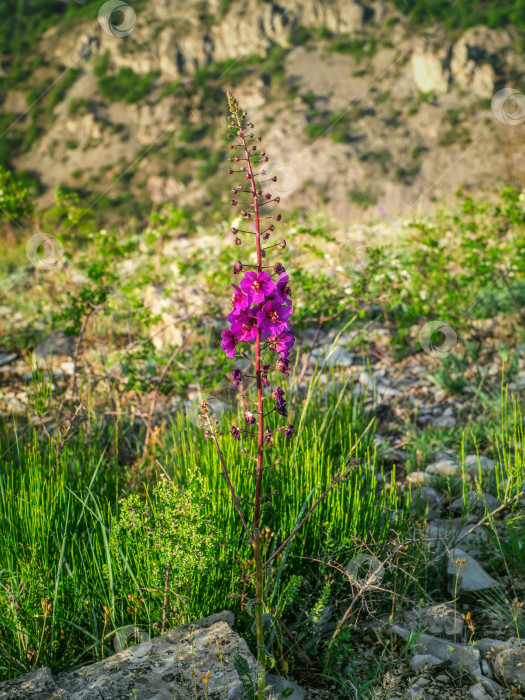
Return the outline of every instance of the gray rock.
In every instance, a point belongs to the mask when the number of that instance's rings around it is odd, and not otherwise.
[[[48,363],[51,357],[64,356],[73,357],[75,347],[77,340],[74,336],[67,336],[63,331],[58,331],[53,333],[36,346],[34,353],[34,362],[39,367],[45,367]]]
[[[460,497],[452,502],[449,507],[452,512],[462,512],[464,501],[466,501],[466,508],[469,513],[473,511],[480,512],[485,512],[485,503],[489,512],[495,510],[500,504],[497,498],[488,493],[482,492],[482,495],[475,491],[467,491],[465,499]]]
[[[492,589],[501,585],[487,573],[477,561],[464,550],[457,547],[450,550],[447,554],[447,564],[448,586],[449,593],[453,595],[461,593],[469,593]]]
[[[442,428],[450,430],[456,425],[456,418],[452,415],[444,415],[444,414],[436,418],[432,418],[430,422],[432,426],[438,428]]]
[[[462,472],[461,459],[460,455],[453,455],[443,454],[436,458],[432,463],[427,466],[426,471],[437,476],[448,477],[461,476]],[[468,455],[465,459],[465,472],[471,476],[478,474],[480,464],[482,473],[486,474],[494,470],[494,461],[484,456],[479,456],[479,464],[477,455]]]
[[[0,367],[8,364],[15,360],[17,358],[17,354],[15,353],[10,353],[8,354],[4,353],[0,353]]]
[[[419,503],[420,509],[425,509],[426,504],[427,502],[430,510],[436,510],[444,505],[445,499],[444,495],[434,488],[427,486],[422,486],[419,490]],[[413,504],[415,508],[417,501],[417,491],[413,495]]]
[[[474,455],[468,455],[465,459],[465,471],[466,471],[472,474],[478,474],[479,466],[481,466],[482,473],[486,474],[493,471],[495,466],[494,460],[491,459],[485,456],[480,456],[478,461],[478,457],[475,453]]]
[[[481,657],[484,659],[493,659],[498,650],[502,649],[505,643],[504,641],[499,640],[491,638],[484,638],[478,641],[477,641],[476,645],[480,652]]]
[[[272,674],[266,674],[265,681],[267,687],[271,685],[271,691],[266,695],[271,695],[271,697],[276,697],[285,690],[289,688],[293,690],[292,694],[288,696],[290,700],[303,700],[306,696],[306,691],[295,682],[286,680]]]
[[[479,682],[469,687],[469,691],[474,700],[492,700],[492,696],[488,693],[487,693],[482,684]]]
[[[506,641],[502,649],[497,651],[493,661],[493,668],[496,678],[507,686],[516,688],[521,691],[525,691],[525,643],[518,638],[514,637]]]
[[[443,664],[442,660],[430,654],[417,654],[412,657],[409,663],[410,668],[415,672],[418,672],[428,667],[432,667]]]
[[[438,658],[444,661],[449,661],[453,668],[463,667],[468,669],[470,673],[476,676],[481,676],[480,658],[480,654],[478,650],[471,646],[454,643],[448,640],[442,639],[426,634],[422,634],[417,637],[417,642],[413,648],[416,653],[423,654],[429,654]],[[390,629],[406,641],[413,635],[411,630],[395,625]]]
[[[311,354],[310,362],[315,365],[319,359],[319,366],[322,366],[324,362],[326,367],[338,366],[349,367],[354,364],[354,359],[353,355],[341,347],[337,346],[334,349],[325,347],[315,348]]]
[[[69,673],[59,674],[55,679],[48,668],[0,684],[0,700],[95,700],[102,697],[106,700],[128,700],[133,691],[137,700],[182,700],[193,694],[193,683],[192,670],[196,673],[197,693],[202,692],[203,685],[199,678],[199,674],[210,673],[210,678],[207,684],[209,700],[223,700],[225,687],[227,700],[242,700],[244,695],[240,679],[231,662],[232,654],[237,653],[247,661],[252,669],[256,665],[246,643],[229,627],[234,620],[232,612],[225,612],[169,631],[164,635],[127,648],[104,660]],[[220,661],[217,651],[217,641],[221,639],[224,664]]]
[[[448,519],[438,520],[429,524],[428,528],[430,537],[436,540],[443,539],[449,547],[455,546],[457,541],[460,548],[474,556],[480,552],[480,544],[487,539],[487,532],[479,527],[470,533],[472,526],[469,522],[470,519],[456,518],[454,519]],[[477,520],[476,516],[471,516],[474,521]]]
[[[425,472],[421,471],[414,471],[406,476],[406,481],[411,484],[425,484],[431,479],[431,475]]]
[[[403,617],[405,625],[416,631],[423,630],[430,635],[454,639],[462,636],[464,622],[460,615],[455,613],[453,608],[444,604],[439,604],[422,608],[415,608],[404,613]]]
[[[488,678],[493,679],[494,677],[492,667],[490,664],[486,659],[482,659],[481,662],[481,668],[484,675]]]
[[[45,667],[24,675],[18,678],[0,683],[0,700],[60,700],[68,700],[72,697],[65,691],[60,689],[55,682],[49,668]]]
[[[435,680],[441,682],[450,682],[451,678],[447,675],[443,674],[438,674],[440,675],[435,676]]]
[[[449,477],[458,476],[461,472],[460,465],[455,461],[448,459],[441,459],[426,466],[426,472],[436,476]]]

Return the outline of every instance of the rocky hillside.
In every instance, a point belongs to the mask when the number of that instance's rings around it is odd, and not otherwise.
[[[41,183],[41,205],[52,202],[57,185],[75,191],[102,216],[145,216],[156,203],[168,201],[199,213],[225,209],[226,144],[223,133],[226,107],[222,91],[232,86],[271,148],[272,167],[281,174],[276,190],[296,208],[324,207],[342,220],[353,219],[367,210],[377,217],[409,215],[453,194],[459,187],[490,192],[506,183],[522,187],[523,142],[519,101],[506,94],[494,101],[493,96],[504,87],[517,88],[525,65],[517,29],[472,27],[463,32],[430,22],[419,28],[384,0],[367,3],[354,0],[282,0],[279,4],[258,0],[213,0],[180,4],[172,0],[145,0],[132,6],[107,2],[91,20],[59,23],[46,31],[34,47],[31,76],[5,94],[2,117],[11,165]]]

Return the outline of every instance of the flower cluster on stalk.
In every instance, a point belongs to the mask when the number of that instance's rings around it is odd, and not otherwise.
[[[229,327],[222,331],[221,347],[229,358],[242,357],[249,360],[256,369],[255,379],[260,379],[262,386],[270,387],[269,372],[276,371],[285,377],[289,376],[289,356],[296,340],[290,328],[290,318],[293,314],[292,295],[286,270],[280,262],[263,265],[271,248],[286,248],[285,240],[272,244],[265,245],[275,231],[275,221],[281,221],[281,214],[266,215],[266,205],[279,204],[280,198],[265,190],[264,185],[277,180],[277,176],[265,178],[266,172],[263,166],[270,160],[264,151],[258,151],[258,143],[262,139],[253,135],[254,124],[246,120],[246,113],[240,110],[232,94],[228,93],[230,116],[227,136],[231,140],[237,140],[228,147],[235,153],[229,160],[232,166],[228,168],[228,174],[243,177],[245,182],[237,184],[231,190],[234,197],[231,202],[233,207],[240,207],[240,215],[245,223],[243,229],[232,227],[236,245],[248,244],[257,248],[257,264],[250,264],[237,261],[232,270],[234,276],[240,277],[238,283],[232,283],[231,310],[228,316]],[[233,427],[230,432],[234,439],[240,440],[242,432],[250,432],[250,427],[264,418],[247,409],[244,428]],[[247,353],[250,345],[255,349],[258,341],[261,355],[264,350],[276,355],[267,365],[252,360]],[[286,402],[282,390],[276,387],[273,392],[275,402],[273,410],[282,416],[287,417]],[[233,369],[232,376],[234,385],[237,390],[246,376],[241,369]],[[289,438],[293,432],[293,425],[279,429]],[[270,444],[272,432],[267,428],[264,433],[264,441]]]

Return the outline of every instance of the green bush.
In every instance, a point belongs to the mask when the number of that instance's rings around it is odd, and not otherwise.
[[[99,78],[98,83],[98,88],[102,96],[109,101],[116,102],[122,101],[129,104],[137,102],[145,98],[151,90],[156,79],[160,75],[160,71],[151,71],[144,75],[140,76],[135,73],[131,67],[121,67],[117,75],[105,75]]]

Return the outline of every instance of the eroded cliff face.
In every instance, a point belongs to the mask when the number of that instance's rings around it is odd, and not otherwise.
[[[50,64],[79,69],[79,75],[56,108],[44,135],[16,164],[37,172],[49,188],[70,180],[73,172],[81,185],[95,179],[102,187],[135,160],[140,149],[151,149],[126,185],[147,191],[153,203],[167,199],[186,206],[202,201],[207,186],[191,177],[194,167],[189,161],[185,174],[180,149],[175,164],[163,145],[177,140],[186,123],[194,128],[206,122],[217,125],[223,111],[214,94],[203,103],[192,83],[194,71],[232,59],[237,63],[218,71],[215,82],[228,83],[234,69],[256,54],[262,62],[276,45],[284,48],[280,70],[284,77],[276,87],[271,75],[259,76],[255,61],[244,81],[242,70],[235,73],[235,91],[267,134],[273,157],[289,165],[297,175],[293,206],[316,206],[323,201],[338,217],[347,218],[364,208],[413,209],[416,204],[449,196],[460,186],[489,190],[509,179],[521,186],[520,149],[516,131],[490,110],[493,94],[523,69],[522,55],[513,48],[514,32],[477,27],[452,37],[440,26],[414,29],[392,6],[380,1],[365,4],[351,0],[282,0],[278,3],[258,0],[232,0],[226,12],[220,0],[181,3],[174,0],[149,0],[132,9],[125,36],[117,36],[106,21],[94,20],[75,27],[57,26],[45,34],[38,49]],[[107,74],[116,76],[121,68],[131,68],[138,78],[150,74],[152,84],[147,96],[133,104],[101,96],[92,64],[107,55]],[[205,163],[220,147],[215,137],[202,137],[209,154],[196,159]],[[290,37],[302,31],[311,36],[305,45],[294,45]],[[169,91],[172,84],[187,85],[183,106],[179,92]],[[80,113],[71,113],[71,101],[86,103]],[[8,96],[10,106],[21,102],[15,92]],[[512,154],[511,159],[501,157],[502,150]]]
[[[136,23],[127,37],[113,36],[110,31],[104,31],[97,20],[84,34],[65,32],[59,27],[50,31],[45,39],[55,59],[68,66],[81,59],[87,59],[92,53],[108,51],[116,67],[128,66],[141,73],[160,69],[164,79],[175,80],[211,62],[243,57],[255,54],[265,54],[273,44],[288,46],[290,33],[294,27],[320,28],[324,27],[336,34],[355,34],[361,32],[365,26],[384,19],[387,13],[386,4],[379,2],[366,6],[352,0],[284,0],[278,3],[255,0],[237,0],[225,15],[220,13],[220,3],[214,0],[208,3],[206,13],[202,11],[203,3],[193,0],[183,4],[175,0],[150,0],[135,13]]]

